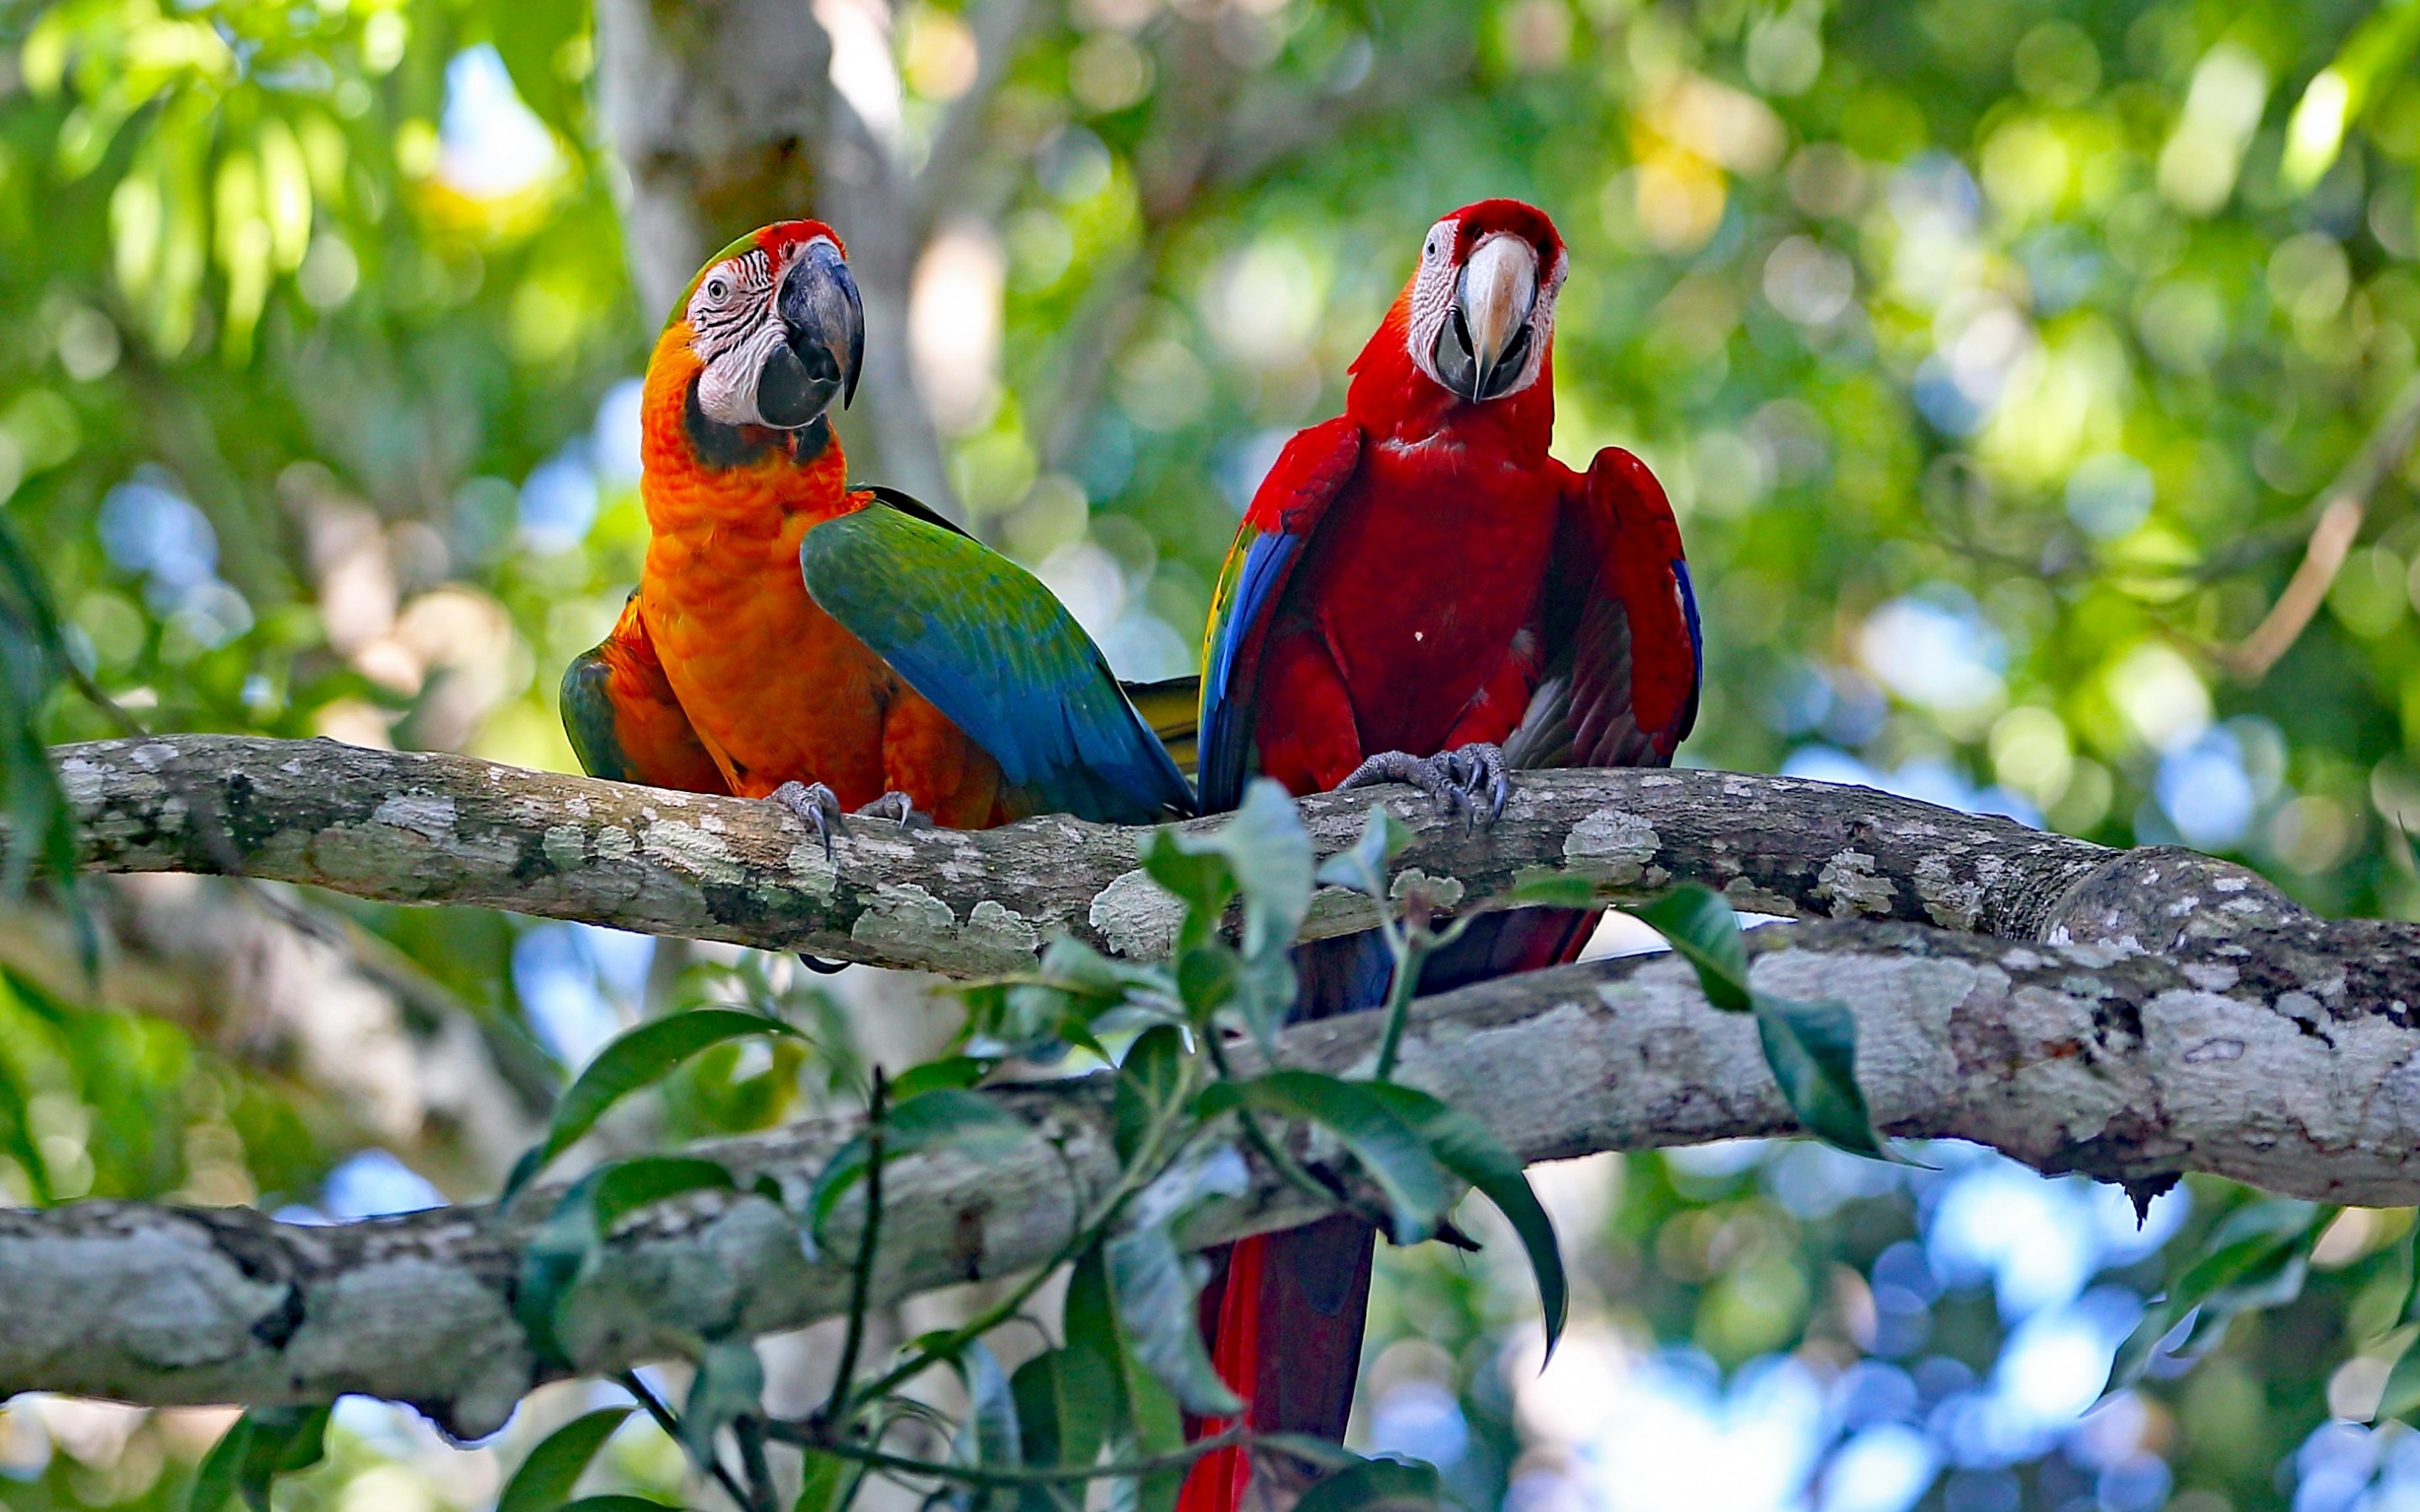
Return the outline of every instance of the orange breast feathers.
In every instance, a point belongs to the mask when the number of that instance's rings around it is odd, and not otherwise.
[[[626,772],[634,780],[684,791],[721,794],[730,792],[725,776],[701,742],[671,687],[643,622],[639,595],[633,594],[626,603],[613,632],[596,650],[608,671],[607,699],[613,720],[613,734]]]
[[[867,647],[821,610],[805,593],[798,552],[812,527],[862,506],[866,496],[849,494],[842,448],[822,420],[800,432],[716,426],[692,411],[690,393],[700,368],[687,321],[668,326],[649,365],[642,409],[643,497],[652,533],[641,578],[641,612],[672,688],[734,794],[761,798],[787,780],[827,783],[849,810],[896,789],[946,827],[978,827],[1000,822],[998,765]]]

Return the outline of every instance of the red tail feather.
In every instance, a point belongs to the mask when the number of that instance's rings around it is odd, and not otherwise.
[[[1340,1214],[1298,1229],[1240,1241],[1233,1246],[1218,1304],[1212,1356],[1222,1379],[1249,1403],[1244,1418],[1256,1432],[1300,1434],[1341,1443],[1349,1418],[1362,1342],[1374,1230],[1356,1219]],[[1204,1458],[1188,1476],[1177,1512],[1238,1512],[1256,1468],[1242,1452],[1228,1448]],[[1200,1424],[1196,1437],[1225,1431],[1232,1419]],[[1264,1474],[1285,1469],[1264,1461],[1257,1469]]]
[[[1225,1274],[1216,1298],[1216,1319],[1209,1319],[1214,1365],[1233,1391],[1249,1398],[1258,1372],[1260,1343],[1258,1301],[1268,1242],[1263,1235],[1239,1242],[1230,1247]],[[1224,1447],[1197,1461],[1184,1486],[1176,1512],[1236,1512],[1249,1473],[1248,1460],[1240,1449]],[[1235,1427],[1236,1419],[1205,1419],[1191,1432],[1194,1439],[1214,1436]]]

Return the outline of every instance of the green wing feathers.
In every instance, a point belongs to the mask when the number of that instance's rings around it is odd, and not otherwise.
[[[1099,822],[1145,823],[1194,810],[1191,790],[1166,748],[1128,700],[1100,652],[1050,591],[1025,569],[943,523],[878,499],[809,531],[800,548],[801,574],[809,594],[993,758],[1028,812],[1067,812]]]

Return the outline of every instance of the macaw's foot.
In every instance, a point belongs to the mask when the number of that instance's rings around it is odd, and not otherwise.
[[[793,780],[783,782],[765,800],[780,807],[801,820],[820,840],[828,862],[833,858],[833,836],[848,832],[840,802],[832,789],[822,783],[805,784]]]
[[[1382,752],[1367,759],[1338,785],[1338,791],[1393,782],[1409,784],[1435,799],[1449,814],[1463,813],[1472,828],[1493,824],[1501,815],[1510,793],[1509,776],[1500,748],[1493,743],[1472,743],[1430,758],[1418,758],[1402,751]]]
[[[852,817],[865,817],[895,821],[900,829],[934,827],[930,816],[917,810],[910,795],[902,791],[892,790],[853,811]]]

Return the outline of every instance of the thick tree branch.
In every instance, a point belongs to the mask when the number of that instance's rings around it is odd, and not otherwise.
[[[231,736],[188,735],[62,747],[54,754],[85,829],[86,867],[101,872],[222,872],[228,846],[245,873],[389,902],[461,903],[968,977],[1017,968],[1061,932],[1118,954],[1152,957],[1165,949],[1177,910],[1135,867],[1137,832],[1050,816],[987,832],[903,832],[860,824],[829,860],[801,825],[772,806],[528,771],[461,757]],[[1475,835],[1401,788],[1386,799],[1417,833],[1404,862],[1478,900],[1538,866],[1585,873],[1609,897],[1643,896],[1683,878],[1706,882],[1745,910],[1793,916],[1901,919],[2015,939],[2127,938],[2159,950],[2181,935],[2293,917],[2301,912],[2248,872],[2185,852],[2122,852],[1862,789],[1780,778],[1694,771],[1524,773],[1500,824]],[[1304,816],[1323,854],[1349,844],[1374,796],[1357,794],[1309,799]],[[1366,925],[1367,904],[1331,888],[1317,897],[1307,933],[1315,938]]]
[[[1775,926],[1750,937],[1760,987],[1853,1004],[1860,1020],[1860,1076],[1882,1125],[1900,1135],[1984,1140],[2040,1167],[2140,1180],[2181,1170],[2209,1171],[2312,1198],[2384,1205],[2420,1200],[2420,930],[2299,917],[2186,942],[2173,956],[2130,954],[2101,946],[2024,946],[1917,926],[1855,921]],[[151,1403],[318,1401],[350,1390],[412,1402],[461,1435],[491,1430],[542,1377],[510,1309],[520,1247],[547,1205],[541,1191],[506,1214],[465,1208],[322,1229],[289,1227],[246,1211],[181,1211],[109,1202],[0,1213],[0,1284],[12,1321],[0,1335],[0,1395],[39,1387]],[[1603,962],[1500,980],[1420,1003],[1403,1052],[1403,1077],[1480,1115],[1528,1160],[1788,1132],[1792,1120],[1758,1053],[1751,1021],[1711,1009],[1681,962],[1658,955]],[[847,1297],[860,1197],[842,1209],[824,1256],[805,1257],[793,1220],[760,1195],[697,1195],[637,1215],[613,1235],[596,1272],[568,1296],[557,1334],[585,1371],[680,1352],[696,1339],[791,1329],[841,1309]],[[888,1173],[876,1301],[1041,1264],[1116,1170],[1099,1087],[1081,1082],[1000,1093],[1036,1131],[1017,1154],[973,1163],[943,1152],[901,1159]],[[778,1180],[793,1204],[852,1122],[834,1120],[711,1148],[749,1187],[759,1173]],[[1376,1050],[1377,1014],[1297,1026],[1280,1042],[1286,1062],[1341,1072],[1366,1070]],[[1187,1240],[1203,1243],[1310,1217],[1297,1192],[1263,1169],[1251,1195],[1208,1214]]]

